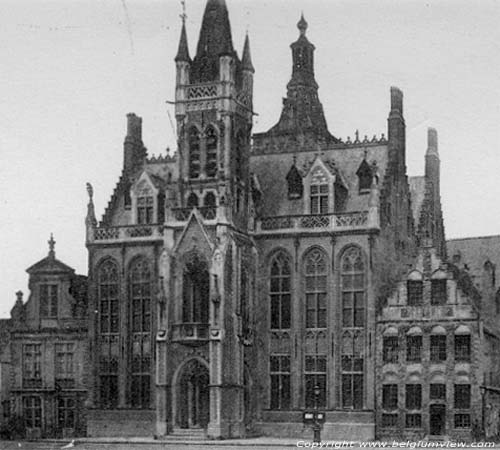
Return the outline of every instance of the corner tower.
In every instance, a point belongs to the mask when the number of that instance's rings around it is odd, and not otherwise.
[[[256,264],[256,252],[249,231],[253,206],[250,191],[249,161],[253,111],[253,68],[248,35],[245,40],[241,60],[234,48],[226,2],[222,0],[207,0],[195,55],[191,59],[184,16],[175,64],[177,72],[175,108],[178,139],[178,178],[174,197],[167,201],[164,242],[160,263],[165,304],[159,315],[159,329],[157,340],[157,435],[167,434],[176,428],[204,428],[210,438],[244,437],[250,418],[248,389],[250,385],[248,373],[253,352],[252,311]]]
[[[248,165],[252,125],[253,79],[254,68],[251,61],[248,35],[245,41],[242,59],[238,57],[233,45],[228,12],[225,0],[207,0],[199,36],[196,54],[192,60],[189,55],[186,30],[183,22],[176,63],[177,69],[176,94],[176,114],[180,157],[179,161],[180,187],[178,204],[186,208],[188,198],[195,202],[195,197],[189,194],[195,192],[199,206],[203,206],[206,193],[213,190],[228,220],[243,231],[247,220],[249,180]]]

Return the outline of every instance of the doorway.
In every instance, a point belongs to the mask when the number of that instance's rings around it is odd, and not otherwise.
[[[445,420],[446,414],[445,405],[436,404],[438,405],[430,405],[430,435],[436,436],[440,436],[445,434]]]
[[[177,401],[178,405],[176,419],[177,425],[181,428],[206,428],[209,421],[209,372],[206,366],[197,360],[192,360],[185,365],[180,376],[179,381]]]

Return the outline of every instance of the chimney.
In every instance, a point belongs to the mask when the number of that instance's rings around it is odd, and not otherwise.
[[[393,176],[400,176],[406,174],[406,152],[405,123],[403,115],[403,93],[398,87],[391,87],[390,91],[391,103],[391,108],[388,119],[388,142],[389,158],[393,165],[395,171]]]
[[[142,140],[142,118],[130,112],[127,116],[127,134],[124,143],[124,172],[129,175],[134,171],[134,169],[140,165],[146,156],[146,150],[144,147]]]
[[[427,152],[430,153],[438,153],[438,139],[437,130],[434,128],[428,128],[428,148]]]
[[[391,112],[396,111],[403,115],[403,93],[399,88],[395,87],[391,87],[390,92],[391,90]]]

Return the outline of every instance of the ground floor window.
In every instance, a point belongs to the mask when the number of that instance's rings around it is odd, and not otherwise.
[[[397,409],[398,403],[398,384],[387,384],[383,386],[382,407],[387,410],[393,410]]]
[[[326,370],[327,360],[326,355],[306,355],[305,362],[305,403],[307,408],[322,407],[326,407],[326,376],[327,368]],[[319,395],[316,396],[315,390],[317,386]]]
[[[10,402],[9,400],[6,400],[2,401],[2,415],[4,420],[8,420],[10,417]]]
[[[454,424],[455,428],[469,428],[471,427],[471,423],[470,414],[455,414],[454,419]]]
[[[421,428],[422,426],[422,421],[421,414],[418,414],[413,413],[409,414],[406,414],[405,421],[405,427],[408,428]]]
[[[392,428],[397,427],[398,414],[382,414],[382,427],[387,428]]]
[[[118,403],[118,375],[100,375],[100,399],[102,407],[111,409],[117,407]]]
[[[76,410],[75,400],[72,398],[59,398],[57,402],[58,425],[60,429],[67,428],[75,428],[75,408]]]
[[[26,428],[42,428],[42,405],[41,398],[37,396],[27,396],[23,398],[23,415],[25,422]]]
[[[290,406],[290,356],[286,355],[274,355],[270,357],[270,409],[288,409]]]

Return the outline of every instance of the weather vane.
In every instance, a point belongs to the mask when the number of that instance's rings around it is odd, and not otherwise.
[[[180,16],[184,24],[187,17],[186,12],[186,2],[185,0],[181,0],[182,10],[182,14]]]

